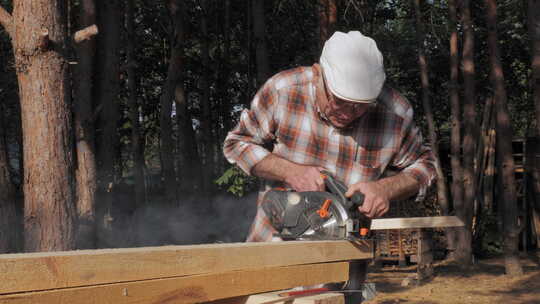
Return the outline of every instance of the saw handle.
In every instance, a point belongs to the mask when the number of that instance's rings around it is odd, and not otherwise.
[[[333,177],[330,173],[324,171],[320,173],[324,180],[326,186],[330,192],[338,196],[345,206],[347,208],[358,207],[362,206],[365,198],[362,193],[355,193],[349,200],[344,194],[348,191],[347,186],[343,182],[339,181]]]
[[[365,198],[364,194],[357,192],[355,193],[354,193],[350,199],[353,205],[356,206],[361,207],[363,204]]]

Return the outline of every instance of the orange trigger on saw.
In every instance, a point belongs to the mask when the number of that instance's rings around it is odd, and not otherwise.
[[[318,215],[322,218],[326,218],[329,216],[329,212],[328,210],[332,201],[331,199],[326,199],[322,206],[319,210],[316,211]]]

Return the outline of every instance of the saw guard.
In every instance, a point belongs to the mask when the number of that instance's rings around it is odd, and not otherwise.
[[[319,226],[313,225],[300,235],[298,239],[309,240],[319,239],[323,240],[342,239],[346,238],[352,226],[352,221],[349,217],[348,212],[342,204],[336,201],[333,201],[329,208],[330,217],[323,219],[323,223]],[[309,213],[311,217],[320,217],[318,213],[315,211]]]
[[[351,230],[353,225],[348,212],[341,202],[339,197],[331,193],[325,192],[300,192],[276,190],[270,190],[265,195],[262,204],[263,209],[270,220],[274,228],[279,232],[279,236],[285,239],[324,240],[343,239],[347,236],[347,232]],[[320,211],[324,209],[328,214],[322,217]],[[330,205],[327,201],[331,201]]]

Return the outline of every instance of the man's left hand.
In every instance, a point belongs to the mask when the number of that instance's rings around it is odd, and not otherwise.
[[[347,197],[351,197],[355,193],[362,193],[365,197],[363,204],[359,209],[360,212],[364,214],[369,218],[376,218],[380,217],[385,214],[389,210],[390,204],[390,200],[388,195],[389,191],[384,189],[381,184],[375,181],[376,182],[359,182],[351,185],[345,195]]]

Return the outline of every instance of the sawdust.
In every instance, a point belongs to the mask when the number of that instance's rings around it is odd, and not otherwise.
[[[364,301],[364,304],[391,304],[396,303],[419,304],[443,304],[458,303],[493,304],[502,303],[507,304],[514,303],[527,304],[540,303],[540,254],[530,254],[521,258],[524,271],[524,275],[519,277],[511,277],[504,275],[504,259],[496,258],[478,261],[470,270],[464,271],[451,262],[434,262],[434,276],[426,282],[418,284],[413,283],[405,286],[401,283],[416,272],[416,266],[402,268],[387,265],[380,269],[370,269],[367,280],[376,284],[377,294],[375,298],[369,301]]]

